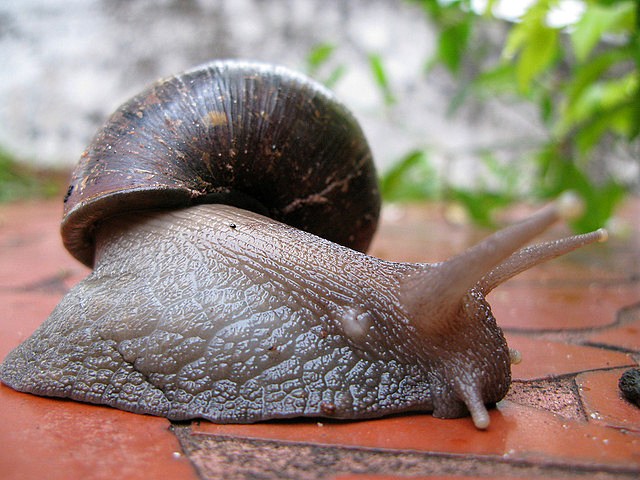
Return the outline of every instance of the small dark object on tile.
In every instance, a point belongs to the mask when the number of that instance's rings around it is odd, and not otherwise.
[[[640,368],[632,368],[623,373],[619,380],[618,385],[625,398],[640,408]]]

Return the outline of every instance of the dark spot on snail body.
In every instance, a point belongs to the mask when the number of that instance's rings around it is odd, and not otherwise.
[[[337,408],[335,404],[330,402],[322,402],[320,405],[320,409],[323,415],[330,416],[331,416],[335,415]]]
[[[232,61],[211,63],[154,84],[119,108],[95,137],[76,168],[66,198],[61,232],[66,249],[94,270],[63,298],[47,320],[0,365],[0,380],[15,390],[106,405],[133,412],[163,416],[175,420],[202,418],[227,424],[304,416],[361,419],[408,411],[429,411],[442,419],[470,415],[478,429],[489,426],[488,406],[500,401],[509,389],[512,354],[485,298],[495,287],[523,270],[607,236],[603,230],[528,247],[523,246],[557,220],[571,216],[577,201],[563,198],[518,224],[501,230],[459,255],[438,264],[391,263],[364,254],[377,224],[380,202],[371,152],[353,116],[326,90],[305,77],[280,67]]]

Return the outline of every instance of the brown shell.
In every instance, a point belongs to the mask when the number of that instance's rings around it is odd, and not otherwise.
[[[66,197],[62,230],[63,242],[72,255],[89,266],[93,265],[94,249],[93,229],[102,219],[136,210],[176,208],[201,203],[227,203],[256,211],[288,224],[358,250],[366,250],[376,227],[380,205],[375,171],[370,150],[359,126],[349,111],[324,88],[307,78],[281,67],[231,61],[221,61],[208,64],[156,83],[121,106],[99,131],[77,165]]]

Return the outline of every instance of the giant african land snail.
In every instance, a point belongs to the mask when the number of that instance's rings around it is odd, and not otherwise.
[[[439,264],[399,264],[380,260],[356,251],[366,249],[377,224],[379,200],[375,171],[366,141],[353,117],[322,86],[283,68],[231,61],[215,62],[156,83],[116,111],[82,157],[69,188],[62,228],[63,240],[70,253],[95,270],[67,294],[46,322],[5,360],[0,369],[1,381],[15,389],[42,395],[66,397],[174,419],[205,418],[217,422],[245,422],[301,416],[322,416],[348,419],[369,418],[402,411],[423,410],[448,419],[470,413],[477,428],[486,428],[490,420],[485,405],[497,402],[506,394],[510,383],[510,351],[484,297],[495,286],[529,267],[606,236],[604,230],[517,250],[567,212],[572,202],[558,202],[520,223],[498,232],[459,256]]]

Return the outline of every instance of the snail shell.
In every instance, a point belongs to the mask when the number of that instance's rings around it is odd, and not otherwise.
[[[38,330],[7,357],[0,367],[0,380],[15,389],[41,395],[65,397],[178,420],[203,418],[218,422],[246,422],[302,416],[359,419],[412,410],[432,411],[437,417],[450,418],[471,414],[478,429],[490,425],[486,405],[499,401],[509,389],[511,355],[485,297],[497,284],[534,265],[606,236],[600,231],[526,248],[520,248],[558,219],[569,216],[576,201],[562,200],[516,225],[499,231],[460,255],[440,264],[404,264],[385,261],[362,254],[376,225],[379,203],[374,170],[366,143],[353,117],[322,88],[285,69],[245,63],[217,62],[158,83],[120,108],[100,131],[75,171],[68,195],[62,227],[64,243],[78,259],[94,267],[93,272],[70,291]]]
[[[288,69],[253,63],[229,61],[211,63],[158,82],[120,107],[100,130],[83,155],[74,172],[65,202],[62,235],[65,246],[79,260],[90,266],[94,262],[93,228],[100,220],[132,210],[165,209],[204,203],[224,203],[243,207],[357,250],[365,251],[376,228],[380,206],[376,174],[369,147],[357,122],[347,109],[324,87]]]

